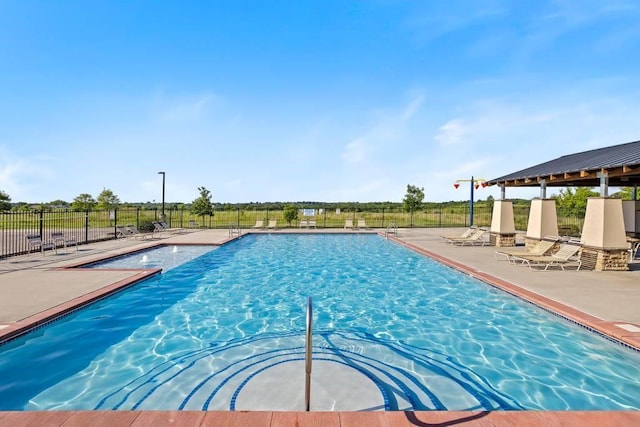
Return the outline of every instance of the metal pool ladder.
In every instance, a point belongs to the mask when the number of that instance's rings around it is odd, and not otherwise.
[[[396,223],[395,222],[391,222],[387,227],[385,231],[385,239],[388,239],[388,236],[391,235],[397,236],[398,234],[398,228]]]
[[[305,352],[305,405],[306,411],[310,411],[311,376],[312,366],[312,298],[308,297],[306,316],[306,329]]]
[[[234,223],[230,223],[229,226],[229,237],[233,237],[234,234],[238,236],[239,238],[241,235],[241,231],[238,225]]]

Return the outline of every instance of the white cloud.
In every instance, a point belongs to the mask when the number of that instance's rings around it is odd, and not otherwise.
[[[341,157],[345,162],[346,164],[351,165],[362,163],[366,159],[367,155],[367,145],[365,141],[361,138],[362,139],[357,139],[347,144],[344,150],[341,155]]]
[[[163,93],[157,94],[154,102],[153,109],[154,115],[164,121],[173,122],[186,122],[198,120],[205,116],[216,103],[220,101],[219,97],[208,90],[202,93],[185,95],[170,95]]]
[[[441,126],[435,138],[439,145],[446,147],[454,146],[460,144],[463,138],[467,133],[466,125],[463,120],[459,119],[453,119]]]

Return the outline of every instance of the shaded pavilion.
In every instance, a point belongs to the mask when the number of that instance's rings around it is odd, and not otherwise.
[[[640,203],[636,200],[637,188],[640,183],[640,141],[626,143],[567,155],[515,172],[487,181],[488,185],[499,185],[502,190],[502,197],[494,206],[491,231],[493,239],[498,246],[509,246],[515,244],[512,205],[504,196],[506,187],[541,187],[541,197],[532,201],[525,243],[529,245],[541,239],[546,235],[558,235],[555,200],[546,198],[546,187],[570,187],[574,186],[591,187],[600,187],[600,197],[588,199],[586,215],[581,237],[583,263],[598,270],[628,270],[628,247],[627,236],[636,236],[640,230]],[[619,199],[608,197],[608,186],[623,187],[633,187],[633,200],[624,202]]]

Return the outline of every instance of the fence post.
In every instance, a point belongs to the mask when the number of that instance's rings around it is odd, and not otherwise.
[[[139,205],[136,209],[136,228],[138,228],[139,230],[140,224],[140,208]]]
[[[118,214],[117,216],[118,209],[116,208],[114,208],[114,240],[118,239],[117,238],[117,220]]]
[[[385,228],[384,222],[385,220],[384,216],[385,210],[383,206],[382,211],[382,228]]]
[[[42,240],[43,238],[44,240],[43,230],[44,212],[42,208],[39,212],[39,234]]]
[[[89,240],[89,212],[87,209],[85,212],[85,244],[88,244]]]

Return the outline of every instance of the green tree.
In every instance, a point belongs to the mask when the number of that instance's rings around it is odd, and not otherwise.
[[[414,219],[414,212],[418,210],[422,207],[422,203],[424,199],[424,188],[422,188],[408,184],[407,187],[407,191],[403,199],[403,207],[405,211],[410,212],[410,226],[413,227]]]
[[[214,211],[212,201],[212,195],[210,191],[203,186],[197,188],[200,194],[199,197],[194,200],[191,205],[191,212],[196,215],[202,216],[207,215],[213,215]]]
[[[72,210],[77,211],[88,211],[93,209],[98,204],[95,200],[91,195],[86,193],[82,193],[75,198],[71,204]]]
[[[407,186],[407,191],[403,199],[403,206],[406,212],[414,212],[420,209],[422,205],[425,196],[424,193],[424,188],[420,188],[409,184]]]
[[[296,220],[298,217],[298,210],[294,205],[290,204],[289,204],[284,207],[283,212],[283,216],[288,225],[291,225],[292,221]]]
[[[571,216],[584,217],[586,211],[587,199],[591,197],[598,197],[600,194],[587,187],[576,187],[575,189],[569,188],[561,189],[558,195],[554,197],[556,200],[556,204],[559,214],[567,216]]]
[[[11,209],[11,205],[10,200],[11,200],[10,196],[6,193],[4,191],[0,190],[0,211],[10,210]]]
[[[632,200],[633,198],[633,194],[634,188],[632,187],[623,187],[616,193],[611,195],[614,197],[617,197],[623,200]]]
[[[97,208],[105,210],[112,210],[116,208],[120,203],[119,198],[109,189],[103,188],[102,192],[98,195],[97,200]]]

